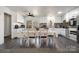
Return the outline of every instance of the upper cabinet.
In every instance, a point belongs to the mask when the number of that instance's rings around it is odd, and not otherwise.
[[[76,18],[79,14],[79,7],[77,8],[72,10],[64,15],[64,16],[67,22],[68,21],[70,20],[68,19]]]

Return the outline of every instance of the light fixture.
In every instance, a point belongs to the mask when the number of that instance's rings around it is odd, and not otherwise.
[[[63,13],[60,11],[56,13],[61,14]]]
[[[47,19],[55,19],[55,17],[53,16],[48,16]]]
[[[54,24],[55,20],[55,16],[48,16],[47,19],[48,22],[53,21]]]
[[[78,11],[75,11],[74,14],[78,14]]]

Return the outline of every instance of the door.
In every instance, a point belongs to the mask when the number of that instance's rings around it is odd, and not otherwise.
[[[4,13],[4,37],[6,37],[10,36],[11,38],[11,15],[10,15],[6,13]]]

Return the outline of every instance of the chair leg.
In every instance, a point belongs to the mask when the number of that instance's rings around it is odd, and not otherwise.
[[[29,46],[29,41],[27,37],[25,40],[25,48],[28,48]]]
[[[21,48],[23,44],[21,43],[23,42],[21,38],[20,41],[20,46]]]

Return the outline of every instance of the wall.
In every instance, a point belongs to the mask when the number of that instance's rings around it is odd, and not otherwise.
[[[3,44],[4,42],[4,12],[9,14],[12,15],[12,16],[11,20],[12,18],[11,24],[12,22],[11,27],[12,30],[10,31],[12,31],[12,38],[14,33],[13,32],[14,32],[13,25],[16,21],[16,17],[17,19],[16,15],[17,16],[15,12],[12,11],[6,7],[0,7],[0,44]]]
[[[21,14],[17,12],[17,22],[19,22],[24,23],[24,19],[22,15]]]

